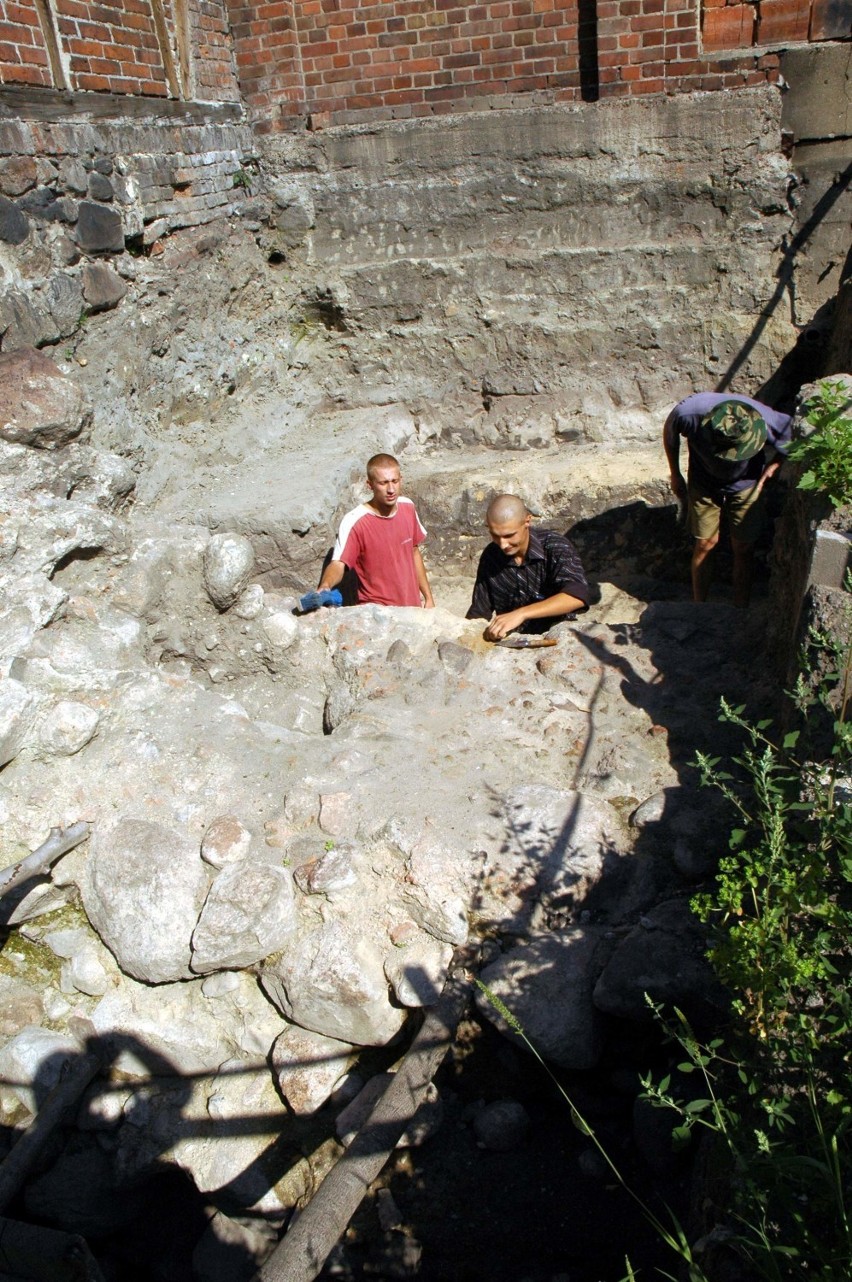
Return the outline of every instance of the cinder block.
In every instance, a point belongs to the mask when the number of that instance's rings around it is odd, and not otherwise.
[[[807,587],[818,585],[829,588],[840,589],[844,587],[847,570],[852,566],[852,535],[818,528],[816,535]]]

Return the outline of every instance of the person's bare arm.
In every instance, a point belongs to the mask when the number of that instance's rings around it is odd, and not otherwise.
[[[680,437],[675,427],[677,415],[674,408],[670,413],[665,422],[663,430],[663,444],[670,471],[670,486],[675,496],[681,499],[686,495],[686,483],[680,469]]]
[[[755,487],[756,494],[760,493],[765,483],[775,475],[782,465],[783,459],[780,457],[776,457],[766,465]]]
[[[504,637],[521,626],[528,620],[560,616],[585,608],[586,602],[565,592],[559,592],[548,598],[516,609],[501,615],[497,615],[487,626],[483,634],[485,639],[495,641]]]
[[[434,608],[434,601],[429,583],[425,565],[422,555],[419,548],[414,548],[413,553],[414,563],[418,586],[423,600],[424,608]]]
[[[328,564],[320,580],[318,587],[318,591],[332,589],[338,586],[342,580],[346,569],[345,563],[341,561],[332,560]]]

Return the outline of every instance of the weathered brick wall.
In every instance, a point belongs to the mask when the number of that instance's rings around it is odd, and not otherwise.
[[[234,36],[244,98],[263,129],[280,128],[309,116],[314,126],[445,114],[463,110],[753,86],[778,80],[778,50],[792,43],[852,36],[848,6],[837,0],[766,0],[726,5],[723,0],[491,0],[485,3],[461,3],[457,0],[394,0],[366,4],[356,0],[278,0],[235,10]]]
[[[52,73],[45,40],[35,5],[28,0],[0,0],[0,79],[4,82],[50,87],[53,83]]]
[[[76,90],[166,96],[168,88],[152,7],[148,0],[121,0],[121,4],[111,4],[104,0],[87,3],[83,0],[57,0],[58,31],[69,61],[70,77]]]
[[[30,0],[0,0],[0,82],[9,85],[33,85],[74,91],[235,102],[239,96],[226,0],[56,0],[55,6]]]
[[[315,124],[437,115],[468,109],[753,86],[777,80],[778,50],[794,44],[850,38],[852,27],[847,0],[551,0],[384,0],[369,4],[358,0],[67,0],[0,0],[0,78],[4,83],[208,101],[235,101],[241,92],[261,130],[274,130],[310,117]]]

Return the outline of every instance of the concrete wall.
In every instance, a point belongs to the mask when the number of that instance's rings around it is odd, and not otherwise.
[[[796,338],[785,308],[763,315],[775,288],[778,247],[790,233],[793,218],[787,203],[788,166],[779,149],[779,95],[768,88],[735,95],[699,95],[522,112],[470,114],[442,122],[335,129],[300,141],[270,140],[263,154],[283,231],[268,232],[267,247],[300,268],[315,267],[317,312],[338,329],[362,380],[378,398],[415,404],[424,420],[455,420],[457,440],[521,446],[563,439],[650,439],[658,434],[660,409],[696,388],[727,384],[753,392],[768,377]],[[299,242],[293,233],[297,213],[303,217]]]

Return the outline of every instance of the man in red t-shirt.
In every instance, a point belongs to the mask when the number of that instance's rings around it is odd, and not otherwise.
[[[371,499],[352,510],[343,518],[331,558],[322,575],[318,591],[336,588],[341,582],[347,567],[356,573],[358,580],[357,603],[434,608],[434,602],[420,548],[427,535],[410,500],[401,496],[401,476],[398,461],[390,454],[380,453],[372,457],[367,463],[367,482],[372,494]]]

